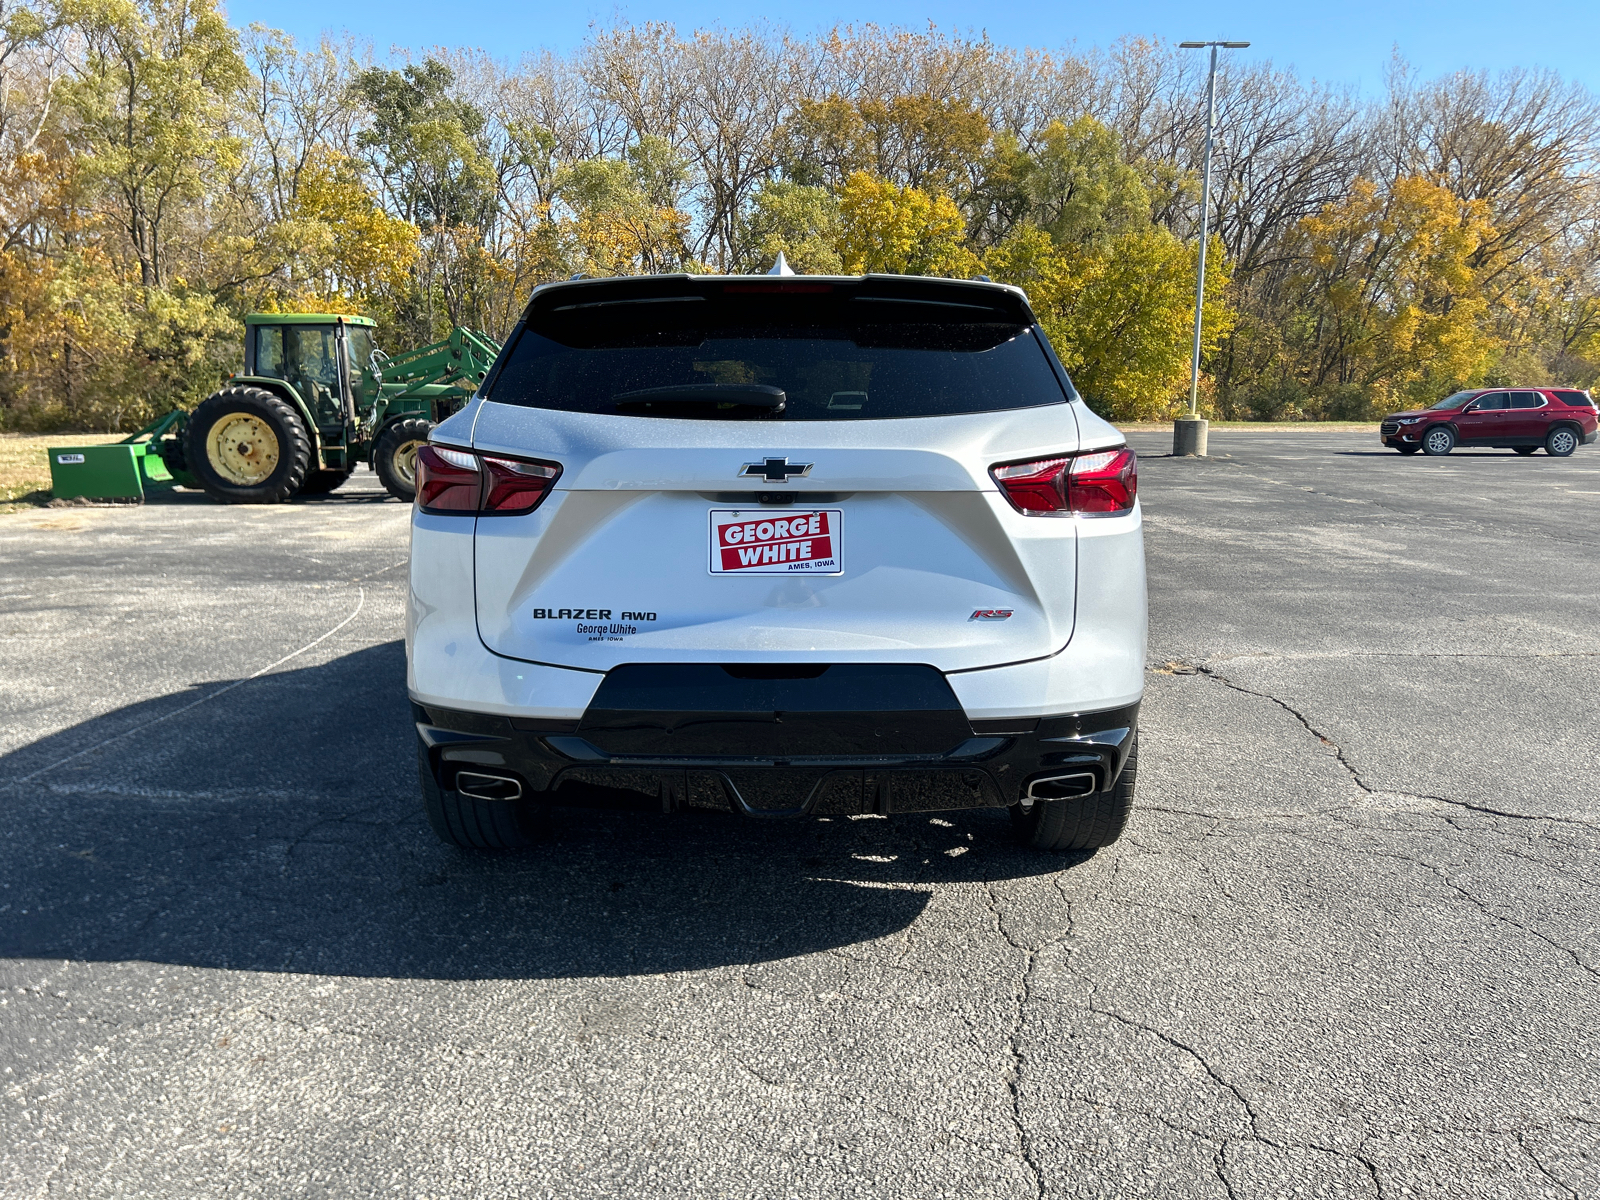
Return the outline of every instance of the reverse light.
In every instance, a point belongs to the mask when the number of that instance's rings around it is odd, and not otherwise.
[[[1027,515],[1068,515],[1105,516],[1125,514],[1133,509],[1137,493],[1136,456],[1129,447],[992,466],[991,474],[1014,508]]]
[[[439,515],[516,515],[531,512],[543,501],[561,472],[560,464],[483,455],[456,448],[430,444],[419,448],[416,469],[417,501],[422,512]]]

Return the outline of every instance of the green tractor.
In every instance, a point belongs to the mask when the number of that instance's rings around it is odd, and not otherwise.
[[[353,315],[260,313],[245,317],[245,369],[189,413],[174,412],[127,440],[143,444],[145,458],[157,457],[176,483],[201,487],[214,499],[229,503],[277,503],[296,495],[326,494],[343,484],[359,462],[368,462],[390,494],[408,502],[414,497],[416,453],[434,425],[461,407],[485,378],[501,346],[483,333],[458,327],[444,341],[390,357],[375,347],[373,320]]]

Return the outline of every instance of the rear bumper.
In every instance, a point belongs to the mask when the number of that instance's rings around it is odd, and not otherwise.
[[[413,703],[416,728],[439,786],[455,790],[460,773],[515,780],[524,795],[541,802],[668,811],[702,809],[772,817],[835,814],[918,812],[1009,806],[1030,791],[1038,798],[1068,798],[1109,788],[1121,773],[1136,732],[1139,703],[1113,709],[1028,718],[967,721],[951,745],[916,752],[852,753],[839,742],[840,728],[870,728],[884,717],[880,711],[830,713],[816,724],[816,742],[828,748],[824,753],[805,753],[807,714],[783,714],[785,754],[616,752],[597,745],[623,726],[612,719],[596,732],[589,721],[554,721],[469,712]],[[944,715],[930,714],[930,722],[945,732]],[[685,713],[691,723],[705,714]]]

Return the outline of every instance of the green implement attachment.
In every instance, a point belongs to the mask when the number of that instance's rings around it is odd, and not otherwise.
[[[163,457],[163,439],[175,428],[180,432],[186,413],[174,411],[119,443],[82,446],[49,447],[48,451],[52,480],[52,496],[57,499],[90,499],[143,503],[146,487],[170,487],[176,484],[194,486],[194,478],[184,471],[171,471]]]
[[[388,357],[381,363],[384,386],[402,385],[406,390],[421,384],[455,384],[468,395],[483,381],[501,348],[500,343],[480,331],[457,326],[444,341]]]

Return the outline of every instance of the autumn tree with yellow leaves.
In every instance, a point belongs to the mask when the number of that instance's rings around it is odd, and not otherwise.
[[[978,272],[978,257],[966,246],[963,216],[949,196],[900,185],[860,170],[846,178],[839,194],[840,225],[838,236],[838,253],[846,274],[889,273],[967,278]]]
[[[805,39],[779,29],[677,31],[661,22],[600,29],[570,54],[532,54],[515,66],[479,51],[443,49],[376,62],[355,38],[302,46],[270,28],[231,28],[215,0],[0,0],[0,428],[132,428],[207,393],[239,360],[240,316],[253,309],[353,308],[372,315],[391,350],[436,339],[457,323],[507,334],[535,285],[580,274],[766,271],[780,252],[801,273],[901,272],[990,278],[1022,286],[1089,403],[1116,419],[1169,417],[1186,397],[1203,149],[1201,84],[1175,46],[1147,41],[1064,55],[1007,49],[979,37],[861,25]],[[1387,94],[1370,102],[1263,64],[1233,63],[1220,82],[1201,386],[1203,410],[1226,417],[1372,417],[1389,405],[1427,401],[1462,383],[1600,383],[1600,99],[1548,72],[1458,73],[1427,81],[1396,69]]]
[[[1348,198],[1301,222],[1295,247],[1301,260],[1291,285],[1305,312],[1296,329],[1297,351],[1310,392],[1355,388],[1378,407],[1424,404],[1481,377],[1494,360],[1495,346],[1488,327],[1489,310],[1473,258],[1494,232],[1485,201],[1463,201],[1447,189],[1416,177],[1405,177],[1383,190],[1368,179],[1357,179]]]

